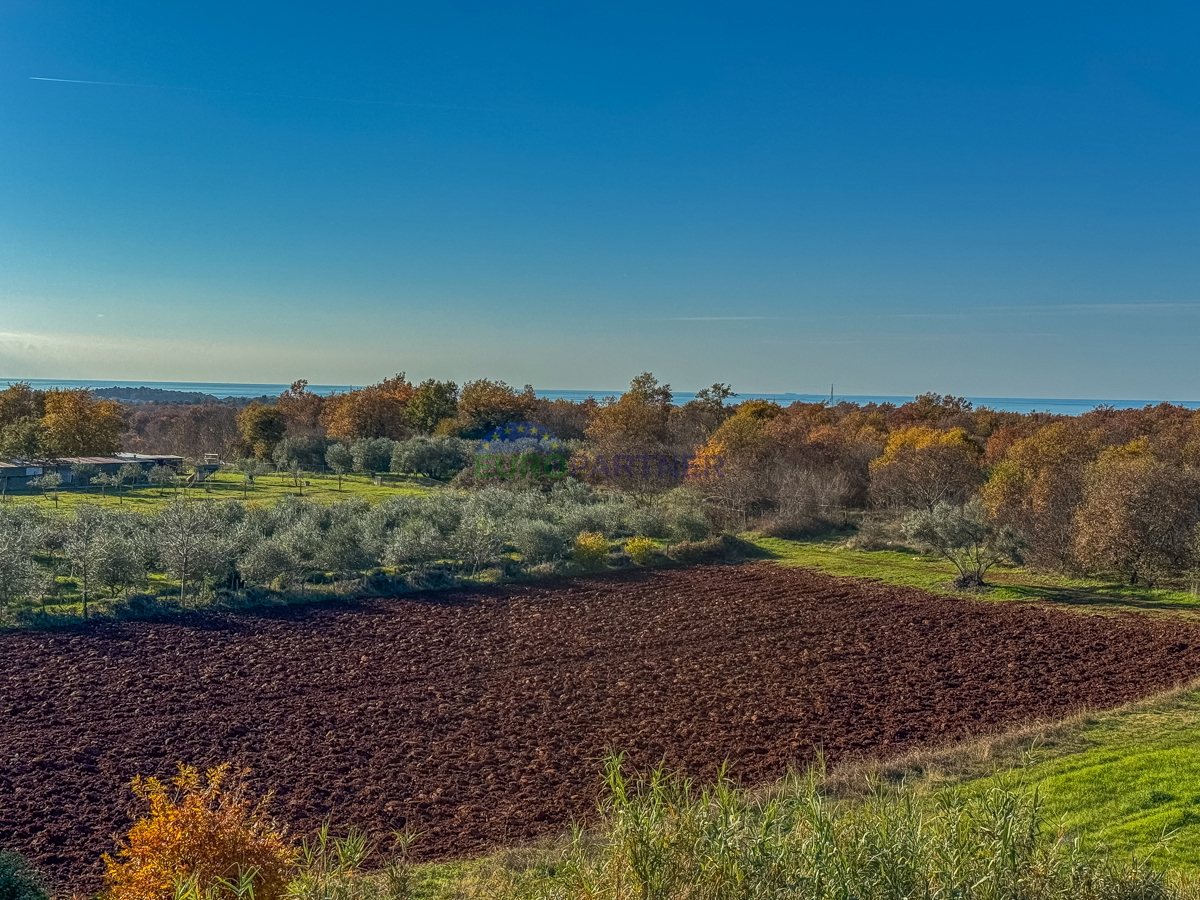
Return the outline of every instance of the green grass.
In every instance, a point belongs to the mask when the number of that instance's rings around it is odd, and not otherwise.
[[[1081,607],[1138,609],[1145,611],[1200,612],[1200,596],[1184,590],[1158,590],[1098,579],[1076,579],[1019,568],[995,568],[986,576],[991,588],[983,593],[967,595],[958,593],[949,585],[956,573],[949,561],[910,552],[854,550],[836,541],[797,541],[753,535],[746,535],[760,550],[764,557],[785,565],[812,568],[832,575],[873,579],[888,584],[920,588],[931,592],[993,600],[1039,600]]]
[[[919,749],[897,759],[851,766],[831,777],[834,792],[862,793],[868,775],[934,795],[982,793],[998,787],[1008,790],[1037,792],[1048,822],[1092,848],[1105,847],[1120,855],[1135,853],[1194,878],[1200,878],[1200,693],[1195,682],[1186,688],[1110,711],[1087,713],[1061,722],[1035,724],[1003,734],[942,748]]]
[[[207,481],[208,490],[202,485],[188,488],[181,486],[177,489],[141,485],[115,492],[113,488],[106,488],[103,494],[97,486],[78,489],[64,488],[57,491],[59,504],[35,491],[9,494],[5,502],[31,503],[47,510],[67,510],[81,503],[91,503],[113,508],[122,508],[145,512],[153,512],[169,504],[177,497],[220,500],[225,499],[245,500],[271,504],[287,497],[302,496],[307,499],[329,503],[360,496],[373,503],[398,495],[426,494],[437,489],[430,480],[393,476],[381,486],[364,476],[343,476],[340,491],[336,477],[325,475],[306,475],[303,480],[310,482],[301,489],[289,475],[258,476],[254,485],[244,490],[242,475],[232,472],[218,472]]]

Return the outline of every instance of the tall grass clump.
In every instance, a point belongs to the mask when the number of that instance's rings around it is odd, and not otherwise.
[[[910,792],[879,790],[864,800],[835,802],[822,794],[817,776],[796,777],[767,795],[738,790],[723,774],[705,788],[659,769],[631,783],[622,771],[620,757],[607,761],[606,793],[597,830],[576,829],[557,849],[531,864],[495,868],[478,874],[472,893],[502,900],[737,900],[800,898],[808,900],[1165,900],[1178,896],[1163,877],[1142,863],[1088,851],[1046,825],[1037,796],[997,788],[985,794],[922,798]]]

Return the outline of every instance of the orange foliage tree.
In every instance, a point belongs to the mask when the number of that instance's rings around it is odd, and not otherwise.
[[[405,438],[409,432],[406,423],[406,408],[416,391],[402,373],[374,385],[325,398],[319,422],[325,427],[329,437],[342,441],[352,441],[362,438],[386,438],[397,440]]]
[[[105,900],[173,900],[177,886],[189,882],[199,886],[209,898],[239,898],[239,885],[251,884],[255,900],[277,900],[285,895],[294,871],[295,851],[267,812],[266,801],[253,801],[245,785],[245,772],[232,772],[227,764],[210,770],[202,777],[195,768],[182,765],[170,788],[155,778],[135,778],[131,786],[135,795],[149,806],[148,814],[134,825],[125,840],[118,845],[117,859],[105,853]]]

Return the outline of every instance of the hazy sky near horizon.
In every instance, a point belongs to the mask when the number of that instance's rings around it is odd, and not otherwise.
[[[646,368],[683,391],[724,380],[745,391],[901,395],[930,390],[973,396],[1200,399],[1195,345],[1200,323],[1200,9],[1193,4],[601,4],[184,4],[7,0],[0,8],[0,376],[364,384],[403,370],[413,379],[495,377],[545,388],[615,389]]]

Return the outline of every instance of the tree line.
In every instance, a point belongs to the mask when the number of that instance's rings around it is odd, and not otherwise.
[[[1073,573],[1119,573],[1133,583],[1150,584],[1196,569],[1200,543],[1200,413],[1172,404],[1125,410],[1103,407],[1079,416],[1006,412],[975,406],[961,398],[929,393],[902,404],[740,402],[728,385],[717,383],[686,403],[675,403],[672,387],[643,372],[621,396],[577,401],[540,399],[528,385],[520,389],[486,378],[459,385],[430,379],[414,385],[403,373],[368,387],[323,398],[298,380],[272,402],[255,401],[244,407],[147,405],[124,409],[78,391],[38,392],[18,384],[0,393],[0,428],[6,456],[25,441],[92,454],[124,442],[125,449],[193,456],[212,451],[252,476],[263,471],[416,472],[478,489],[469,467],[474,442],[500,424],[534,421],[564,440],[569,450],[620,459],[659,454],[697,459],[699,468],[722,474],[689,485],[718,527],[797,535],[850,520],[859,523],[862,546],[883,545],[921,533],[927,545],[938,531],[973,530],[1035,567]],[[622,475],[628,465],[594,485],[648,505],[679,482]]]

